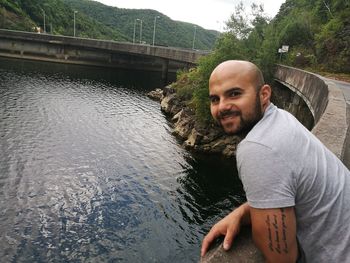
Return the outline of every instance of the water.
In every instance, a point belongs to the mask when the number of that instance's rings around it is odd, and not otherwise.
[[[201,240],[212,224],[244,200],[242,189],[234,167],[234,161],[226,161],[211,156],[195,156],[182,148],[177,140],[171,133],[170,123],[160,110],[160,105],[145,96],[146,91],[160,86],[160,77],[157,73],[122,71],[85,67],[0,59],[0,257],[2,262],[198,262]]]

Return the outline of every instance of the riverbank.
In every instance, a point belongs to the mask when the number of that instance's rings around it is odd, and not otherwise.
[[[169,85],[163,89],[158,89],[147,94],[147,96],[160,102],[161,109],[169,118],[173,126],[173,134],[179,138],[185,148],[194,151],[194,152],[216,154],[231,158],[235,157],[237,145],[242,139],[241,137],[234,135],[226,135],[220,127],[214,124],[202,124],[196,121],[194,111],[182,100],[177,95],[175,89]]]

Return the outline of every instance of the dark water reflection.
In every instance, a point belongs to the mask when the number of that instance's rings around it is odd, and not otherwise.
[[[197,262],[199,258],[199,249],[202,238],[211,225],[235,206],[244,200],[241,185],[236,175],[233,161],[225,161],[215,157],[195,156],[180,147],[173,136],[165,116],[159,111],[159,103],[150,100],[144,95],[146,91],[161,85],[158,74],[114,70],[0,59],[0,258],[5,262]]]

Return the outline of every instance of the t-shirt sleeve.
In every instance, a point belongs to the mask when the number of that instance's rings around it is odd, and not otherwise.
[[[285,160],[274,150],[266,146],[253,142],[248,141],[240,145],[237,152],[237,164],[239,175],[243,183],[249,205],[255,208],[274,208],[295,206],[296,189],[293,171]]]

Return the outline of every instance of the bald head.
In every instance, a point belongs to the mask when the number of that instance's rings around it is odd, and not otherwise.
[[[259,68],[254,64],[250,62],[246,61],[236,60],[230,60],[223,62],[216,67],[213,71],[210,77],[209,82],[209,86],[214,83],[217,83],[224,79],[235,77],[240,77],[244,79],[250,84],[257,88],[257,92],[264,84],[264,80],[263,75]]]
[[[222,63],[217,66],[212,73],[209,80],[209,90],[210,108],[212,116],[223,128],[228,134],[236,134],[249,131],[262,117],[266,109],[270,102],[271,92],[271,87],[265,83],[261,72],[255,64],[245,61],[230,60]]]

